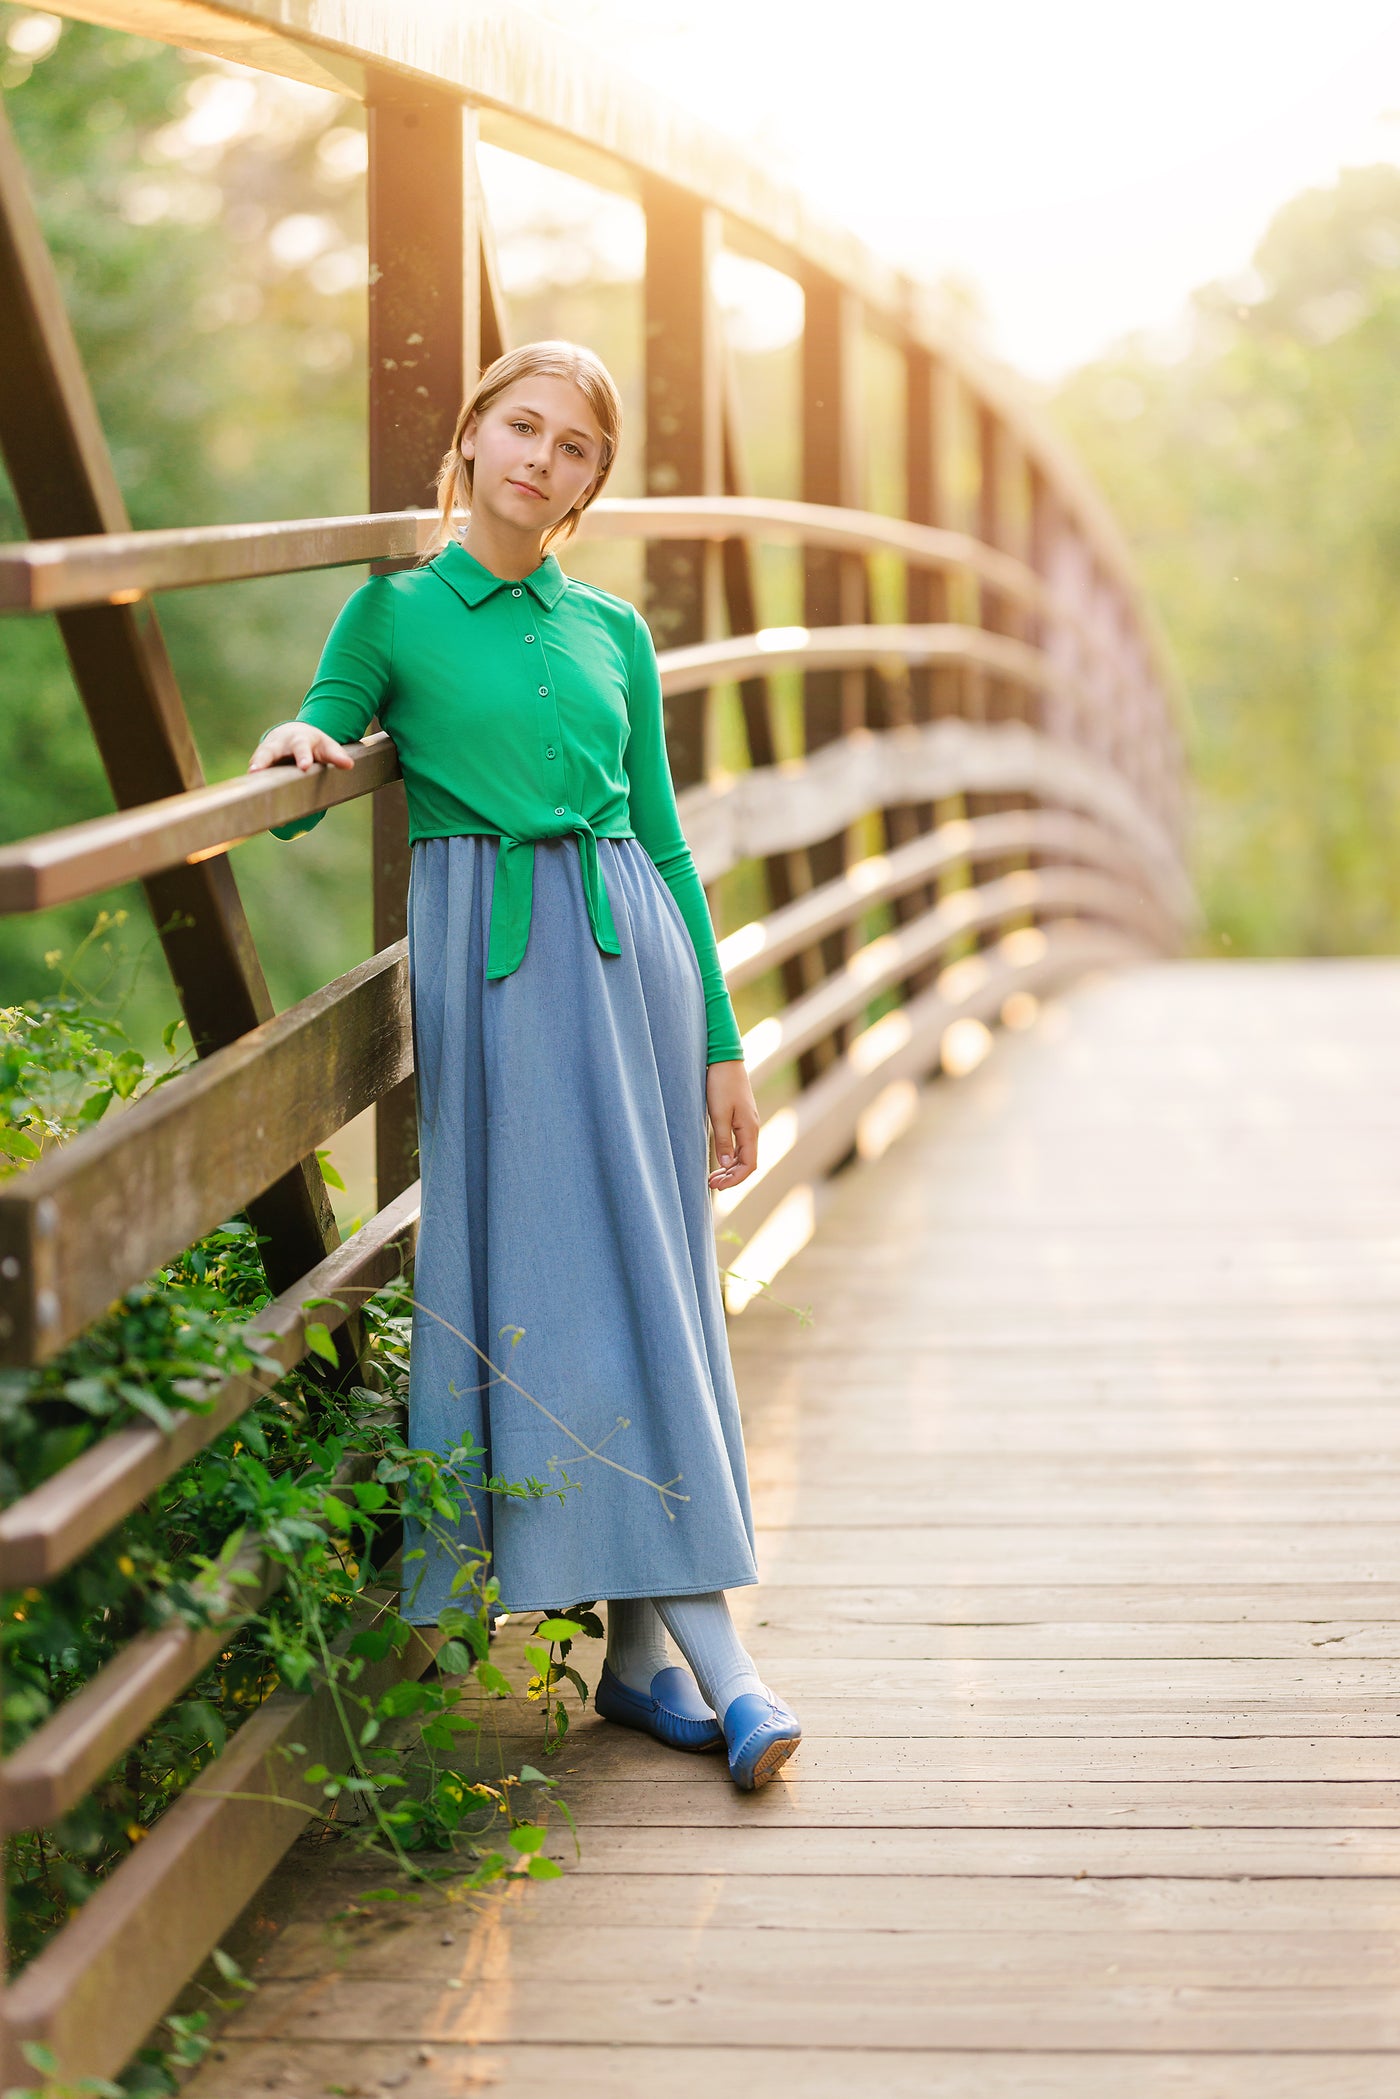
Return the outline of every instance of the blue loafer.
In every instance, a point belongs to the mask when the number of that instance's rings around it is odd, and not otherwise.
[[[668,1666],[653,1675],[649,1694],[639,1693],[622,1682],[604,1661],[593,1701],[596,1710],[607,1720],[642,1730],[671,1747],[696,1752],[715,1750],[724,1744],[724,1733],[712,1709],[706,1704],[690,1671],[679,1666]]]
[[[780,1700],[766,1690],[763,1694],[745,1693],[732,1700],[726,1708],[723,1723],[731,1778],[742,1790],[754,1790],[765,1784],[791,1756],[801,1740],[801,1726],[794,1713]]]

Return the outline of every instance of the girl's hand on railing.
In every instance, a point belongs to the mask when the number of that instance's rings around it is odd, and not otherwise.
[[[706,1081],[707,1106],[719,1168],[707,1177],[710,1189],[729,1189],[746,1179],[756,1168],[760,1118],[745,1064],[740,1060],[728,1060],[709,1064]]]
[[[344,769],[353,769],[355,761],[344,748],[324,731],[304,722],[288,722],[277,725],[264,736],[251,757],[247,770],[251,773],[291,759],[304,774],[314,763],[324,763]]]

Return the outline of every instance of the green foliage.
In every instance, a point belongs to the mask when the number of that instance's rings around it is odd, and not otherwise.
[[[0,1496],[6,1504],[43,1483],[113,1429],[142,1419],[169,1429],[230,1375],[263,1372],[269,1388],[239,1420],[54,1582],[3,1599],[3,1746],[10,1752],[140,1634],[176,1624],[216,1633],[215,1657],[149,1731],[60,1823],[11,1837],[6,1856],[9,1944],[16,1965],[32,1957],[85,1901],[275,1686],[326,1694],[338,1718],[340,1749],[333,1763],[309,1762],[303,1745],[285,1751],[311,1805],[355,1840],[380,1850],[402,1877],[382,1895],[413,1900],[442,1885],[478,1890],[513,1874],[548,1879],[559,1869],[540,1855],[557,1783],[532,1767],[484,1778],[475,1749],[481,1699],[512,1696],[513,1684],[489,1656],[497,1590],[486,1552],[459,1543],[473,1497],[485,1492],[539,1499],[568,1489],[483,1477],[483,1450],[468,1444],[444,1455],[408,1448],[401,1433],[413,1299],[402,1279],[366,1299],[359,1383],[342,1389],[328,1323],[308,1320],[309,1357],[273,1383],[245,1326],[270,1297],[254,1231],[233,1218],[113,1304],[106,1316],[40,1369],[0,1373]],[[125,1035],[119,1011],[93,1010],[72,963],[52,1008],[34,1000],[3,1014],[4,1153],[18,1165],[14,1139],[59,1144],[172,1075],[149,1067]],[[405,1518],[457,1559],[452,1602],[439,1613],[436,1675],[383,1682],[382,1671],[416,1637],[385,1589]],[[545,1702],[546,1750],[563,1738],[556,1689],[588,1690],[567,1657],[571,1640],[603,1629],[589,1606],[566,1618],[542,1618],[530,1648],[528,1697]],[[176,2090],[175,2072],[207,2047],[204,2014],[168,2018],[168,2044],[147,2051],[120,2086],[78,2085],[128,2098]],[[46,2099],[66,2090],[36,2054]],[[100,920],[84,954],[106,953],[109,927]]]
[[[51,51],[32,65],[8,68],[5,101],[130,514],[138,528],[356,511],[366,507],[363,115],[352,101],[118,33],[66,22]],[[335,611],[364,573],[356,569],[166,594],[158,613],[209,778],[240,771],[263,727],[296,711]],[[112,800],[52,619],[0,621],[0,838],[12,839],[106,812]],[[280,1006],[361,958],[368,940],[368,889],[355,878],[363,863],[367,812],[339,811],[300,852],[261,838],[234,855],[262,958]],[[46,993],[45,950],[75,942],[86,920],[80,905],[0,924],[0,980],[10,1001]],[[131,1033],[150,1049],[170,992],[159,965],[136,987]],[[26,536],[16,503],[0,473],[0,539]],[[134,889],[108,900],[144,920],[144,901]],[[0,44],[28,8],[0,5]]]
[[[47,1001],[0,1009],[0,1178],[37,1159],[52,1144],[101,1120],[114,1102],[132,1100],[177,1074],[189,1059],[176,1047],[186,1024],[177,1019],[162,1030],[162,1049],[170,1061],[165,1071],[153,1072],[110,1007],[110,986],[123,968],[111,936],[125,924],[128,913],[101,911]],[[99,958],[103,973],[98,981],[79,977],[79,965],[88,965]],[[59,968],[61,956],[54,950],[44,959],[50,968]]]
[[[1240,953],[1384,952],[1400,944],[1400,862],[1392,847],[1400,788],[1400,603],[1393,582],[1400,545],[1400,416],[1395,413],[1400,346],[1400,169],[1381,166],[1347,171],[1332,188],[1302,194],[1275,217],[1242,284],[1213,286],[1197,295],[1186,354],[1160,355],[1138,340],[1076,375],[1062,390],[1054,410],[1093,467],[1127,528],[1189,692],[1197,794],[1196,865],[1208,917],[1217,939]]]

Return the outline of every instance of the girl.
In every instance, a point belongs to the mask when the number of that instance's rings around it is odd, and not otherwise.
[[[757,1581],[745,1460],[706,1189],[734,1187],[755,1170],[758,1118],[702,886],[680,827],[666,753],[658,669],[648,629],[630,603],[564,575],[552,552],[603,487],[617,451],[622,407],[611,375],[587,349],[546,341],[508,352],[487,370],[463,408],[438,477],[440,522],[417,568],[369,579],[342,607],[298,717],[267,732],[249,765],[353,765],[346,749],[376,716],[397,747],[410,811],[409,954],[422,1185],[409,1396],[409,1441],[444,1453],[468,1441],[485,1447],[485,1477],[563,1479],[569,1491],[546,1500],[484,1496],[473,1518],[492,1553],[503,1609],[564,1609],[583,1598],[608,1598],[608,1647],[594,1704],[602,1715],[684,1749],[726,1748],[734,1782],[749,1790],[771,1778],[800,1740],[797,1718],[762,1682],[731,1621],[724,1590]],[[428,1624],[449,1601],[456,1557],[422,1536],[427,1568],[405,1611]],[[511,1372],[485,1380],[462,1335]],[[719,1164],[707,1178],[707,1111]],[[286,838],[313,827],[319,813],[275,832]],[[667,1631],[690,1667],[669,1664]]]

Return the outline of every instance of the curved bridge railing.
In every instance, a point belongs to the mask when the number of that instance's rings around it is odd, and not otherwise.
[[[586,531],[646,542],[647,612],[660,646],[672,762],[687,832],[707,886],[746,864],[762,867],[767,909],[720,933],[766,1118],[758,1174],[718,1207],[735,1310],[810,1228],[826,1174],[889,1143],[923,1078],[966,1057],[969,1039],[1086,968],[1176,947],[1193,908],[1181,857],[1182,761],[1167,678],[1111,520],[1038,418],[929,311],[928,302],[733,153],[626,93],[513,16],[434,5],[368,10],[347,0],[80,0],[57,9],[363,96],[370,120],[370,515],[132,533],[12,141],[0,122],[0,304],[0,443],[32,540],[0,549],[0,612],[55,617],[108,772],[117,813],[0,849],[0,910],[28,912],[141,880],[202,1062],[5,1184],[0,1197],[0,1363],[44,1363],[132,1284],[240,1209],[263,1232],[274,1301],[254,1323],[269,1345],[265,1369],[231,1378],[174,1430],[120,1428],[0,1515],[0,1583],[39,1585],[65,1571],[307,1352],[303,1303],[390,1279],[412,1255],[417,1219],[404,905],[407,826],[393,745],[370,734],[352,774],[280,771],[205,784],[152,606],[154,594],[197,584],[413,556],[428,525],[427,490],[469,377],[510,338],[473,171],[477,135],[630,191],[646,212],[646,499],[599,502]],[[5,1993],[6,2082],[22,2077],[19,2042],[47,2042],[69,2077],[117,2070],[301,1827],[304,1793],[278,1748],[292,1738],[313,1750],[330,1723],[316,1696],[276,1692]],[[286,1013],[274,1014],[229,865],[230,847],[272,825],[364,794],[374,798],[375,954]],[[227,1627],[140,1635],[5,1761],[0,1800],[9,1830],[42,1827],[72,1809],[205,1665]],[[751,495],[709,285],[721,241],[786,270],[802,284],[802,501]],[[856,365],[860,329],[892,342],[904,363],[904,518],[862,508]],[[378,1214],[340,1245],[314,1153],[370,1105],[377,1109]],[[750,550],[765,539],[803,550],[804,624],[765,627]],[[975,529],[951,522],[946,427],[956,397],[976,428]],[[737,686],[750,764],[727,777],[706,765],[717,688]],[[867,563],[875,554],[901,564],[903,618],[876,621]],[[802,749],[784,749],[773,678],[802,676]],[[354,1331],[323,1301],[316,1314],[353,1354]],[[251,1541],[252,1608],[269,1577]]]

